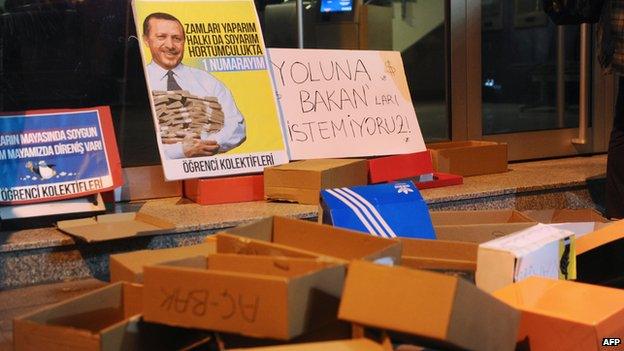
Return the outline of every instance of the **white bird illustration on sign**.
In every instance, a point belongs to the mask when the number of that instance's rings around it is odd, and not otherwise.
[[[42,180],[49,179],[53,177],[58,173],[53,169],[54,165],[47,165],[45,161],[41,160],[35,166],[32,161],[28,161],[25,166],[33,173],[39,175]]]

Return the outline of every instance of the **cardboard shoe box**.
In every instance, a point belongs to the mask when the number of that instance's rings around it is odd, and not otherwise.
[[[343,260],[361,259],[373,261],[379,259],[389,259],[396,263],[400,263],[401,245],[399,241],[366,235],[353,231],[307,221],[276,216],[263,219],[250,224],[228,229],[224,233],[231,234],[284,246],[313,253]],[[219,246],[217,250],[221,252]]]
[[[371,184],[394,181],[426,175],[432,176],[434,172],[432,164],[430,152],[426,150],[420,152],[405,154],[377,157],[372,158],[368,160],[369,170],[369,179]]]
[[[262,173],[254,175],[243,175],[212,178],[189,179],[183,181],[184,196],[198,204],[203,205],[256,201],[260,201],[264,199],[264,182]]]
[[[438,172],[434,172],[430,151],[427,150],[410,154],[376,157],[368,159],[369,169],[369,182],[372,184],[396,181],[411,178],[419,189],[424,189],[455,185],[459,185],[463,183],[463,177],[458,175]]]
[[[169,181],[165,180],[163,171],[160,165],[156,166],[126,167],[122,168],[122,174],[124,182],[119,192],[119,198],[115,201],[133,201],[157,198],[174,197],[182,196],[182,181]]]
[[[474,282],[475,273],[477,265],[477,260],[478,244],[474,243],[439,240],[416,239],[408,238],[402,238],[401,240],[403,247],[401,261],[401,266],[417,269],[429,270],[464,277],[470,281]]]
[[[238,351],[250,350],[257,351],[317,351],[321,350],[326,351],[391,351],[392,347],[385,347],[371,340],[363,338],[358,339],[344,340],[310,343],[306,343],[286,345],[248,348],[242,349],[231,349]]]
[[[321,254],[305,250],[300,249],[286,245],[243,237],[226,233],[217,233],[212,239],[216,240],[216,249],[217,253],[253,256],[287,257],[313,259],[323,259],[327,261],[332,261],[340,263],[347,263],[343,260],[336,258],[327,257]]]
[[[481,210],[477,211],[431,211],[430,216],[437,238],[441,240],[462,241],[481,243],[489,241],[530,227],[538,223],[536,221],[516,210]]]
[[[143,283],[143,266],[159,264],[191,257],[201,256],[206,257],[211,254],[216,253],[216,240],[210,240],[203,243],[196,245],[166,249],[150,250],[142,250],[112,255],[109,260],[110,274],[110,282],[123,281],[137,283]]]
[[[117,283],[96,290],[90,293],[59,303],[28,315],[14,320],[14,342],[15,350],[58,350],[63,349],[106,350],[135,349],[138,344],[137,336],[126,332],[130,324],[137,323],[142,309],[141,304],[141,286],[124,283]]]
[[[431,153],[433,167],[435,171],[455,174],[463,176],[468,176],[506,172],[508,159],[507,152],[507,144],[487,141],[458,141],[456,142],[448,142],[429,144],[427,146]]]
[[[87,242],[96,242],[136,236],[162,234],[171,232],[175,229],[175,225],[165,219],[156,217],[139,212],[128,212],[102,215],[95,217],[72,220],[59,221],[57,225],[60,230]]]
[[[479,245],[477,259],[477,267],[475,280],[478,287],[488,292],[494,291],[514,282],[519,281],[528,277],[537,275],[554,279],[576,279],[576,262],[575,237],[572,232],[558,229],[549,225],[538,224],[525,230],[488,242]]]
[[[617,348],[616,340],[624,337],[624,290],[615,289],[568,281],[554,280],[538,277],[531,277],[493,292],[495,297],[521,311],[522,315],[518,337],[523,349],[538,350],[621,350],[621,343]]]
[[[594,209],[586,208],[584,209],[556,209],[532,210],[522,211],[526,216],[538,222],[547,224],[554,223],[583,222],[588,222],[607,223],[609,221]]]
[[[350,323],[338,320],[333,316],[333,321],[326,324],[317,329],[290,340],[279,340],[263,338],[262,339],[229,333],[219,332],[214,339],[218,344],[218,350],[245,349],[259,347],[274,347],[289,344],[304,344],[347,339],[351,339],[353,336],[352,328]]]
[[[479,289],[472,284],[462,279],[436,273],[400,267],[386,267],[362,261],[355,261],[350,264],[339,311],[339,318],[361,325],[404,333],[420,338],[419,344],[435,348],[458,348],[474,350],[514,350],[516,343],[516,335],[521,313]]]
[[[204,243],[190,246],[153,250],[142,250],[112,255],[110,257],[110,282],[122,281],[138,283],[143,283],[143,267],[151,265],[164,264],[189,258],[201,257],[206,258],[210,255],[218,253],[229,253],[245,255],[257,255],[294,257],[316,259],[322,256],[318,254],[281,245],[247,239],[238,236],[223,234],[217,234],[206,238]]]
[[[140,285],[124,283],[117,283],[108,285],[83,295],[47,307],[14,320],[13,325],[13,333],[14,347],[16,351],[30,350],[34,351],[49,350],[104,350],[108,351],[129,350],[177,350],[194,344],[208,336],[204,333],[142,322],[140,315],[142,308],[142,289]]]
[[[569,230],[575,233],[578,237],[601,228],[609,224],[609,221],[594,209],[587,208],[583,209],[557,209],[533,210],[523,211],[522,213],[538,222],[543,223],[550,224],[558,228]]]
[[[215,235],[208,236],[203,243],[195,245],[165,249],[132,251],[125,253],[110,255],[110,282],[124,281],[138,283],[143,283],[143,267],[150,265],[163,264],[188,258],[199,257],[205,257],[217,253],[280,257],[289,257],[330,260],[342,263],[347,263],[344,259],[329,257],[317,252],[312,252],[287,245],[283,245],[263,240],[256,240],[246,237],[222,232]],[[397,246],[395,242],[386,240],[385,245]],[[311,223],[306,221],[300,221],[304,224]],[[229,230],[236,231],[233,227]]]
[[[264,185],[265,199],[272,200],[295,202],[303,204],[319,204],[320,190],[327,188],[347,187],[358,185],[366,185],[368,181],[368,162],[363,159],[315,159],[294,162],[273,167],[267,167],[264,171]]]
[[[206,259],[196,258],[163,265],[144,267],[144,320],[169,325],[236,333],[249,336],[287,340],[336,320],[336,313],[343,285],[346,266],[333,263],[306,259],[226,254],[215,254]]]

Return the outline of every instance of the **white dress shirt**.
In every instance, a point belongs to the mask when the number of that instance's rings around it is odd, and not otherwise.
[[[220,145],[219,152],[225,152],[241,144],[246,139],[246,130],[244,118],[238,109],[231,93],[225,85],[206,71],[186,66],[181,63],[172,70],[174,74],[174,78],[182,89],[187,91],[191,94],[202,97],[216,97],[222,108],[224,115],[224,126],[220,131],[210,136],[210,139],[216,141]],[[147,67],[148,77],[152,90],[167,91],[167,70],[152,61]],[[169,159],[185,158],[182,148],[182,143],[164,144],[163,148],[166,155]]]

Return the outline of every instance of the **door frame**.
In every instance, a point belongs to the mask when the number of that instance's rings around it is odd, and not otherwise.
[[[572,128],[490,135],[482,136],[482,117],[483,119],[481,76],[482,69],[481,58],[481,0],[452,0],[450,4],[450,40],[451,114],[451,137],[452,141],[473,140],[488,140],[508,143],[509,160],[521,160],[579,155],[606,152],[613,118],[613,107],[615,96],[615,80],[613,75],[604,75],[595,58],[596,50],[592,50],[594,56],[592,70],[591,95],[591,126],[587,130],[587,143],[583,145],[572,144],[571,139],[578,136],[579,128]]]

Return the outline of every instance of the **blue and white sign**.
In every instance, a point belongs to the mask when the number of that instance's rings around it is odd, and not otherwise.
[[[431,221],[428,208],[416,186],[411,181],[377,185],[357,186],[346,188],[325,189],[321,191],[323,214],[323,221],[338,227],[346,228],[368,233],[375,236],[390,238],[403,237],[435,239],[435,233]]]
[[[14,204],[47,201],[80,196],[105,191],[121,184],[120,164],[108,108],[101,107],[89,109],[35,112],[0,116],[0,204]]]

